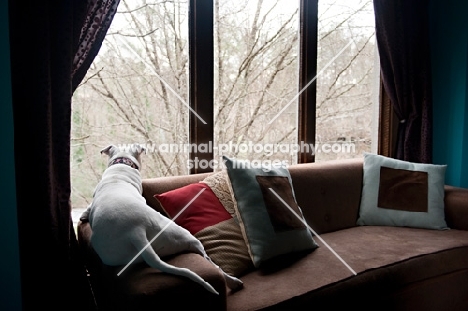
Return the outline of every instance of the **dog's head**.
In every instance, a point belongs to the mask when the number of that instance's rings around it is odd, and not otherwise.
[[[140,155],[145,151],[144,147],[138,144],[133,144],[131,145],[127,145],[123,147],[121,146],[110,145],[105,148],[101,150],[101,154],[105,154],[108,155],[108,166],[115,164],[119,164],[119,163],[128,165],[131,167],[139,170],[141,168],[140,159]]]

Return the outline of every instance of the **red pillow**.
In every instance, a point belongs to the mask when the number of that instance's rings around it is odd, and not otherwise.
[[[167,215],[172,219],[204,188],[203,192],[173,221],[177,224],[188,230],[193,235],[203,229],[217,224],[221,222],[232,218],[221,203],[218,198],[207,184],[203,183],[195,183],[183,187],[160,194],[153,195],[160,203]]]

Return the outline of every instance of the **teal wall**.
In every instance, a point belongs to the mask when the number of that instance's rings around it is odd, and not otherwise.
[[[468,23],[466,19],[468,12],[468,1],[450,0],[442,1],[432,0],[430,9],[431,27],[431,40],[433,87],[434,123],[433,159],[435,164],[447,164],[446,184],[468,188],[468,61]]]
[[[461,182],[461,186],[468,188],[468,62],[467,60],[466,74],[465,78],[466,82],[465,91],[466,92],[465,97],[465,112],[464,121],[465,119],[463,132],[464,133],[463,156],[464,160],[462,164],[460,175]],[[466,50],[466,59],[468,59],[468,48]],[[468,47],[468,35],[466,35],[467,39],[466,47]],[[468,4],[466,4],[465,7],[468,12]],[[464,34],[468,34],[468,30],[466,30]]]
[[[0,212],[2,216],[2,223],[0,226],[0,247],[1,251],[0,262],[0,310],[21,310],[20,274],[17,217],[16,203],[15,182],[13,138],[12,102],[11,97],[10,64],[8,25],[8,1],[0,1],[0,96],[1,100],[0,105],[0,138],[2,154],[2,167],[0,177],[1,182],[0,195],[2,202],[0,206]]]

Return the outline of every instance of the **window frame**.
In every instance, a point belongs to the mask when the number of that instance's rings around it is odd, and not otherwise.
[[[213,141],[214,137],[214,36],[213,38],[214,30],[214,0],[189,0],[189,8],[188,12],[189,30],[189,107],[196,113],[190,113],[189,120],[189,145],[195,145],[208,144]],[[199,152],[199,148],[190,148],[189,158],[192,163],[195,163],[197,159],[211,161],[214,157],[212,149],[207,152]],[[210,167],[204,169],[195,164],[190,169],[190,174],[203,173],[213,171]]]
[[[189,123],[189,144],[194,145],[208,144],[214,140],[214,38],[214,0],[189,0],[189,105],[206,123],[193,113],[190,114]],[[298,87],[301,91],[317,74],[318,38],[318,0],[299,0],[299,71]],[[317,85],[315,80],[298,96],[297,143],[311,144],[315,146],[316,138],[316,103]],[[382,129],[382,124],[391,124],[391,112],[386,109],[380,109],[378,143],[378,152],[386,154],[392,153],[392,126],[386,126]],[[204,153],[190,150],[189,159],[194,162],[202,160],[212,161],[214,156],[212,150]],[[308,163],[315,162],[315,155],[310,153],[298,151],[297,158],[297,163]],[[204,169],[194,165],[190,170],[190,174],[213,172],[211,165]],[[385,102],[381,93],[380,106]],[[387,121],[382,123],[382,118]],[[382,140],[386,144],[380,144]]]
[[[299,51],[299,90],[302,90],[317,74],[318,40],[318,0],[300,0],[299,13],[299,42],[300,46]],[[316,138],[316,107],[317,81],[316,79],[299,95],[298,114],[298,128],[297,143],[300,145],[302,141],[303,143],[315,146]],[[297,158],[298,163],[306,163],[315,162],[315,154],[298,151]]]

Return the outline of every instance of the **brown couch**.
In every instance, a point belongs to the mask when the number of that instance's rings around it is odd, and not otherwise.
[[[321,247],[305,255],[288,257],[266,266],[252,271],[241,277],[245,288],[233,294],[226,289],[223,279],[218,270],[196,254],[181,254],[167,259],[171,264],[192,269],[213,285],[221,294],[216,296],[209,293],[196,284],[183,278],[162,273],[143,264],[133,265],[118,277],[119,268],[104,266],[89,245],[91,230],[88,223],[83,222],[78,225],[78,238],[83,251],[98,304],[102,309],[119,310],[155,310],[166,306],[176,310],[197,308],[216,310],[300,310],[304,309],[329,310],[354,307],[367,310],[468,310],[468,189],[445,186],[445,209],[446,221],[451,230],[443,231],[397,227],[357,226],[362,184],[363,160],[340,160],[321,163],[301,164],[289,167],[297,200],[308,223],[358,274],[354,276],[333,254],[316,239]],[[193,175],[147,179],[143,181],[144,195],[149,205],[158,210],[159,206],[153,195],[200,181],[210,174]]]

